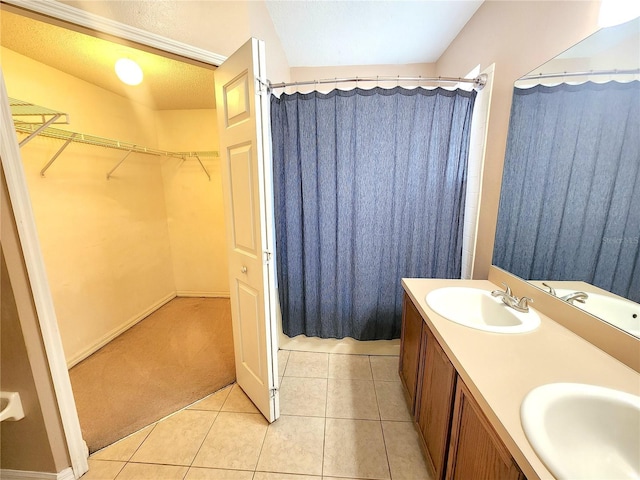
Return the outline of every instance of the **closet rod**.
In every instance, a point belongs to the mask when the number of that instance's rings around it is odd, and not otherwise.
[[[635,69],[627,69],[597,70],[578,72],[561,72],[563,73],[536,74],[524,76],[517,80],[527,80],[547,78],[558,78],[567,77],[586,76],[609,75],[629,75],[640,74],[640,68]]]
[[[40,175],[44,177],[46,171],[66,148],[71,142],[91,145],[120,150],[128,152],[125,158],[131,153],[141,153],[150,155],[184,159],[189,158],[196,158],[203,167],[210,182],[210,175],[203,166],[200,157],[218,157],[218,151],[205,151],[175,152],[153,149],[128,143],[80,133],[41,126],[37,128],[32,124],[16,123],[15,128],[18,133],[22,133],[30,135],[26,139],[19,143],[21,147],[29,140],[38,135],[49,138],[66,141],[41,170]],[[114,170],[122,163],[123,159],[114,169],[107,174],[107,179],[109,179]]]
[[[126,151],[133,149],[135,153],[140,153],[158,156],[167,156],[176,158],[193,157],[196,155],[203,157],[218,157],[218,151],[203,151],[175,152],[149,148],[135,145],[130,143],[70,131],[53,128],[47,128],[38,132],[40,136],[62,140],[67,140],[73,136],[73,143],[79,143]],[[18,133],[33,134],[36,129],[32,124],[15,124],[15,128]]]
[[[472,79],[455,77],[407,77],[399,76],[353,77],[326,79],[293,82],[271,83],[267,84],[270,90],[293,86],[314,85],[353,82],[357,83],[362,82],[414,82],[419,83],[423,82],[430,83],[471,83],[477,91],[482,90],[486,84],[487,78],[487,74],[482,74],[477,77]]]

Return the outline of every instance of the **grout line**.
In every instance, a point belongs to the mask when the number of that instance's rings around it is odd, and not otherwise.
[[[93,462],[115,462],[122,463],[122,465],[114,477],[113,476],[114,480],[118,477],[127,464],[129,462],[116,461],[110,460],[106,460],[92,459]]]
[[[261,457],[264,447],[264,446],[269,429],[273,423],[268,423],[267,427],[265,430],[264,436],[260,447],[260,450],[257,457],[255,466],[253,470],[254,470],[254,474],[253,474],[252,478],[255,477],[255,474],[258,468],[259,461]],[[279,418],[282,418],[283,415],[280,415]]]
[[[134,457],[137,452],[142,446],[144,444],[151,434],[155,429],[158,424],[159,420],[153,424],[152,428],[150,428],[148,433],[147,434],[134,451],[129,458],[128,457],[127,463],[131,462],[132,458]]]
[[[386,458],[389,475],[389,479],[392,479],[391,474],[389,456],[382,422],[382,415],[380,411],[380,403],[378,399],[378,393],[375,387],[375,379],[374,381],[374,392],[376,399],[376,405],[378,409],[379,421],[380,430],[382,435],[383,443],[385,451]]]
[[[188,467],[187,472],[191,469],[195,460],[200,452],[207,438],[218,418],[220,413],[220,410],[218,410],[212,422],[210,426],[207,431],[203,437],[201,442]],[[186,477],[186,472],[185,475]]]
[[[380,426],[383,442],[383,444],[385,449],[385,453],[387,461],[387,465],[389,474],[389,479],[393,478],[392,477],[390,468],[390,464],[388,451],[386,443],[386,440],[382,423],[382,421],[380,421]]]
[[[324,414],[324,425],[323,436],[322,455],[321,478],[324,478],[324,472],[326,447],[327,431],[327,424],[328,402],[329,384],[329,380],[327,377],[327,386],[325,395]]]
[[[378,393],[376,387],[375,381],[372,381],[374,397],[375,397],[376,407],[378,416],[378,420],[381,421],[382,417],[380,409],[380,402],[378,399]]]

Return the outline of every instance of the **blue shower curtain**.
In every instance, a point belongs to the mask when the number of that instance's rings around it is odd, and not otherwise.
[[[332,338],[350,337],[361,340],[400,338],[402,291],[400,281],[402,277],[460,278],[463,216],[470,124],[475,92],[418,89],[333,90],[328,94],[317,93],[284,95],[271,101],[271,114],[273,149],[278,285],[285,334]]]
[[[580,85],[538,86],[528,89],[515,89],[504,170],[493,263],[526,279],[582,280],[640,303],[640,81],[627,83],[609,82],[605,84],[586,83]]]

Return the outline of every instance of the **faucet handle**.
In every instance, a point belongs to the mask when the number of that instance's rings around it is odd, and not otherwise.
[[[557,296],[556,292],[554,288],[548,284],[544,282],[541,284],[549,289],[549,293],[553,295],[553,296]]]
[[[528,311],[529,305],[529,303],[534,303],[533,299],[529,297],[521,297],[518,302],[517,306],[524,311]]]

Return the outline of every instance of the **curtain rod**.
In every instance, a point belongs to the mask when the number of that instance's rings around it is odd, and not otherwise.
[[[546,78],[552,78],[571,77],[580,76],[603,75],[613,75],[636,74],[640,74],[640,68],[636,69],[631,69],[621,70],[617,69],[609,70],[605,70],[578,72],[569,72],[557,73],[530,75],[524,76],[516,81],[524,80],[528,80]]]
[[[293,86],[314,85],[351,82],[386,82],[397,82],[401,81],[405,82],[452,83],[472,83],[475,89],[479,91],[485,86],[487,79],[487,74],[482,74],[477,77],[471,79],[467,78],[447,77],[405,77],[399,76],[395,77],[387,76],[365,77],[354,77],[338,78],[303,81],[284,83],[269,83],[268,87],[271,89],[282,88]]]

